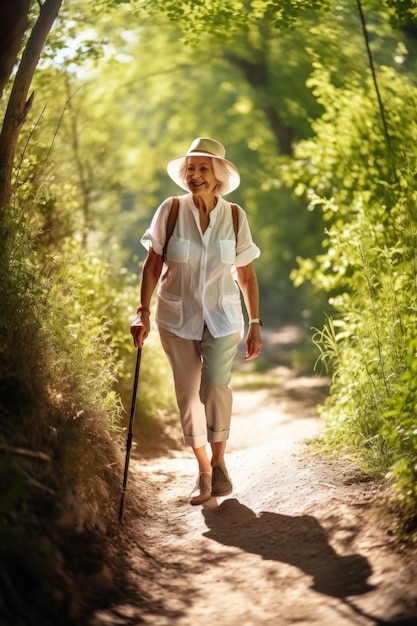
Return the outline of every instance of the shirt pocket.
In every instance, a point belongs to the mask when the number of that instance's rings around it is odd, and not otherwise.
[[[169,242],[167,252],[167,260],[176,262],[181,263],[187,263],[189,259],[190,241],[185,239],[177,238],[172,237]]]
[[[171,293],[160,290],[158,294],[158,298],[156,315],[156,319],[164,324],[174,328],[178,328],[181,326],[183,319],[182,299]]]
[[[233,240],[219,240],[220,254],[221,262],[227,264],[232,264],[235,262],[236,254],[236,242]]]

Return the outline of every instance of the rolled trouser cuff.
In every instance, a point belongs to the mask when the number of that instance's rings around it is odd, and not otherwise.
[[[230,430],[229,428],[221,431],[214,431],[209,429],[207,435],[209,443],[213,443],[225,441],[229,438]]]
[[[208,444],[208,439],[207,434],[206,434],[195,436],[185,434],[183,435],[184,443],[192,447],[193,448],[199,448],[204,446]]]

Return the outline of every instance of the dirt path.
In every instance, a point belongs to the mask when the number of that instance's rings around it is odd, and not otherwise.
[[[234,493],[227,498],[210,500],[204,507],[191,507],[187,499],[195,481],[195,462],[186,448],[160,458],[131,461],[130,489],[134,491],[136,484],[143,494],[134,507],[141,515],[134,514],[132,502],[126,504],[130,538],[132,593],[129,601],[95,615],[92,626],[146,624],[154,626],[257,626],[261,624],[275,626],[298,625],[337,626],[385,624],[417,625],[417,558],[400,546],[388,529],[387,520],[378,518],[375,499],[383,495],[373,482],[359,482],[357,472],[345,462],[331,462],[317,457],[308,443],[321,430],[315,407],[324,392],[323,379],[297,377],[285,366],[277,366],[272,373],[277,382],[273,388],[235,392],[233,426],[229,447],[228,465],[234,484]]]

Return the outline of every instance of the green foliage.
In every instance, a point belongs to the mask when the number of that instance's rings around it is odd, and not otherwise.
[[[85,565],[73,541],[82,537],[93,544],[97,562],[102,563],[99,538],[101,528],[114,525],[122,477],[122,420],[125,415],[116,382],[129,377],[126,367],[132,351],[128,315],[133,316],[137,287],[131,274],[122,270],[118,277],[113,268],[96,254],[84,252],[73,239],[65,242],[60,253],[48,254],[34,245],[30,220],[24,224],[11,210],[9,214],[7,246],[1,249],[0,276],[1,291],[0,314],[0,553],[2,564],[0,602],[3,610],[3,590],[5,581],[17,599],[22,592],[22,606],[29,605],[31,614],[37,622],[47,623],[42,616],[61,612],[62,590],[72,585],[70,577]],[[157,392],[159,407],[174,404],[166,380],[166,359],[158,359],[156,349],[146,365],[140,386],[141,402],[147,416],[155,409]],[[21,585],[22,578],[30,587],[30,595]],[[55,586],[61,593],[54,593]]]
[[[406,510],[406,515],[403,524],[406,531],[410,518],[414,521],[417,508],[417,376],[417,343],[415,338],[411,338],[409,342],[404,360],[405,371],[397,380],[391,396],[387,403],[387,408],[383,415],[383,424],[380,435],[386,439],[391,451],[392,462],[389,476],[395,485],[397,499]]]
[[[393,23],[398,26],[400,24],[407,24],[415,22],[417,19],[417,8],[415,4],[414,0],[386,0],[387,6],[393,9],[393,13],[396,19],[393,19]]]
[[[180,25],[184,35],[185,42],[194,45],[199,44],[201,36],[208,32],[224,41],[232,38],[236,33],[245,32],[252,26],[267,22],[275,29],[284,31],[306,21],[313,14],[317,14],[320,18],[328,13],[334,18],[334,12],[339,10],[342,3],[335,3],[330,0],[217,0],[213,2],[189,0],[155,0],[151,2],[147,0],[111,0],[112,5],[132,5],[139,15],[154,18],[164,14],[173,22]],[[386,0],[382,2],[376,0],[366,3],[363,11],[375,10],[387,13],[394,27],[415,22],[417,16],[417,11],[414,0]],[[352,14],[352,6],[350,2],[350,11]],[[355,10],[359,3],[355,3]]]
[[[43,285],[48,316],[44,316],[44,325],[56,354],[55,369],[61,382],[69,375],[78,393],[97,409],[104,408],[111,419],[112,426],[117,431],[120,427],[120,419],[127,414],[130,406],[134,349],[129,330],[129,322],[133,319],[138,297],[138,277],[123,268],[116,274],[108,262],[101,259],[98,251],[83,252],[73,242],[64,255],[48,259],[48,274],[53,277],[46,280]],[[143,353],[148,356],[142,369],[138,402],[138,410],[148,429],[159,410],[175,408],[168,366],[157,337],[152,332]],[[49,305],[51,297],[54,305]]]
[[[73,364],[65,350],[71,347],[68,337],[61,343],[55,340],[68,318],[59,319],[55,327],[50,327],[55,305],[51,278],[46,282],[40,271],[28,224],[9,214],[7,239],[3,241],[0,258],[0,279],[1,289],[0,312],[0,552],[2,563],[2,601],[5,585],[18,599],[23,579],[31,590],[28,600],[33,617],[43,613],[48,603],[48,612],[53,616],[57,603],[45,586],[63,584],[63,562],[59,547],[64,534],[57,521],[62,514],[63,503],[73,490],[79,495],[79,506],[84,494],[94,492],[98,475],[115,491],[115,472],[108,469],[120,463],[119,451],[108,436],[109,422],[114,412],[114,402],[109,402],[108,388],[109,367],[103,372],[98,363]],[[98,378],[87,394],[77,385],[82,377],[79,366],[90,375],[97,374]],[[101,347],[96,335],[90,338],[98,357]],[[99,397],[106,400],[106,405],[97,402]]]
[[[182,0],[156,0],[151,3],[138,0],[130,3],[138,7],[138,11],[153,16],[164,14],[172,21],[180,24],[185,34],[187,43],[196,44],[202,34],[209,32],[222,38],[223,41],[239,31],[245,30],[252,25],[260,21],[269,22],[274,28],[291,28],[306,11],[317,10],[326,10],[330,7],[328,0],[288,0],[277,2],[266,0],[219,0],[213,2]]]
[[[104,405],[108,407],[111,420],[116,425],[118,415],[117,402],[112,406],[114,398],[112,388],[116,380],[117,370],[117,354],[114,349],[110,318],[105,317],[105,311],[116,295],[107,268],[96,255],[90,253],[82,254],[74,247],[60,257],[56,255],[48,260],[48,279],[41,283],[44,291],[44,304],[46,312],[43,317],[45,329],[49,336],[49,342],[56,355],[54,361],[58,379],[69,388],[74,387],[89,404],[98,410]],[[53,306],[49,305],[52,298]]]
[[[317,330],[314,340],[321,352],[321,359],[332,373],[331,391],[321,411],[326,424],[325,439],[331,447],[348,449],[367,472],[379,477],[389,474],[401,505],[406,512],[405,520],[412,520],[416,512],[415,427],[413,376],[415,368],[416,284],[416,196],[414,186],[415,142],[417,129],[414,114],[417,91],[406,78],[386,67],[379,69],[378,77],[387,115],[390,144],[387,144],[371,84],[351,78],[343,87],[333,85],[328,72],[318,62],[310,83],[325,110],[323,116],[314,122],[315,137],[299,143],[296,148],[296,159],[283,175],[300,194],[306,194],[312,211],[321,210],[326,227],[322,244],[324,251],[314,258],[299,259],[299,269],[293,272],[293,280],[300,285],[306,280],[327,293],[332,310],[322,330]]]

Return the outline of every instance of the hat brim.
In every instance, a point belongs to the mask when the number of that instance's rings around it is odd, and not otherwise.
[[[223,162],[225,165],[229,173],[229,179],[226,190],[224,190],[222,196],[230,193],[238,187],[240,183],[240,176],[236,167],[229,161],[223,158],[204,152],[193,151],[192,153],[174,158],[167,164],[167,172],[171,179],[181,188],[186,191],[191,191],[181,178],[179,173],[186,159],[191,156],[200,156],[209,157]]]

